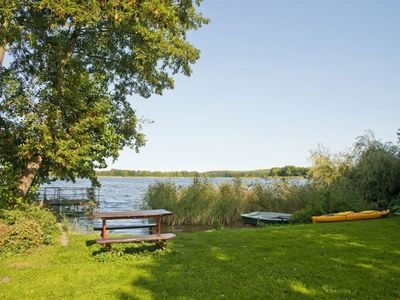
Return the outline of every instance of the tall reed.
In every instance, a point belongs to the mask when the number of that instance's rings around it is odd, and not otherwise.
[[[213,184],[208,179],[194,178],[192,183],[186,187],[180,187],[168,182],[159,182],[150,186],[144,196],[144,207],[149,208],[164,208],[173,212],[173,216],[164,219],[165,223],[172,225],[206,225],[210,226],[218,224],[227,225],[232,225],[239,222],[243,213],[254,211],[268,211],[290,213],[298,212],[299,218],[297,220],[307,220],[312,215],[348,210],[360,210],[369,208],[368,204],[361,200],[345,181],[329,189],[322,189],[314,184],[310,183],[303,185],[278,180],[273,182],[259,183],[247,186],[239,179],[217,185]]]
[[[206,179],[194,178],[192,183],[186,187],[180,187],[172,183],[166,182],[159,182],[150,186],[144,196],[143,201],[145,208],[164,208],[173,212],[173,216],[164,219],[164,222],[171,225],[214,225],[219,224],[228,225],[232,225],[240,221],[242,213],[257,210],[284,212],[292,212],[305,206],[306,199],[297,196],[301,194],[302,187],[283,182],[279,182],[272,184],[256,184],[250,187],[243,184],[241,180],[237,178],[230,182],[215,185]]]

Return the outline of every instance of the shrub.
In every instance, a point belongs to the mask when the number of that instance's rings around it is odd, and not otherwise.
[[[399,196],[395,199],[391,201],[393,202],[391,202],[389,207],[390,207],[391,214],[392,213],[400,213],[400,196]]]
[[[56,218],[54,214],[46,209],[42,208],[39,207],[35,205],[31,205],[26,211],[27,217],[36,221],[40,226],[42,230],[44,235],[44,239],[45,243],[49,243],[49,238],[51,238],[54,234],[54,233],[58,232],[59,228],[56,223]]]
[[[8,241],[9,240],[13,229],[12,226],[9,225],[1,221],[0,222],[0,251],[1,253],[3,249],[6,249],[6,245]]]
[[[38,222],[34,220],[25,219],[19,219],[12,227],[13,229],[6,243],[5,247],[9,252],[16,253],[21,253],[38,246],[42,244],[44,239],[43,232]]]
[[[332,188],[330,191],[329,196],[330,205],[329,209],[324,209],[328,213],[333,213],[343,211],[347,211],[351,210],[356,211],[371,209],[371,203],[365,200],[351,181],[346,177],[342,177]]]
[[[12,225],[21,220],[35,220],[39,225],[43,232],[44,236],[52,235],[59,229],[56,223],[56,219],[53,213],[47,210],[36,205],[26,205],[23,209],[17,210],[0,210],[0,218],[4,220],[8,224]]]
[[[7,210],[0,210],[0,221],[2,231],[0,245],[2,245],[0,252],[5,252],[20,253],[39,245],[52,243],[52,239],[54,235],[58,230],[55,217],[51,212],[34,205],[26,205],[23,209]]]
[[[400,160],[397,153],[398,149],[396,147],[378,143],[369,145],[362,153],[353,170],[350,175],[350,178],[364,199],[371,203],[375,207],[379,209],[387,209],[391,201],[399,195],[400,189]]]
[[[320,150],[314,151],[311,158],[313,165],[310,169],[310,184],[316,188],[321,193],[321,206],[323,211],[327,213],[333,213],[338,211],[372,209],[387,209],[394,198],[398,197],[400,190],[400,168],[399,147],[393,145],[389,143],[383,143],[376,140],[371,132],[358,138],[352,151],[345,153],[333,155],[326,151]]]
[[[33,220],[23,219],[18,219],[13,225],[9,225],[2,223],[1,229],[4,230],[0,236],[0,253],[21,253],[38,246],[43,243],[43,232],[40,227],[39,223]]]
[[[307,208],[301,209],[292,214],[292,216],[290,220],[290,223],[294,224],[303,223],[311,223],[312,220],[311,217],[316,215],[320,215],[321,213],[321,211],[319,209],[311,207],[309,207]]]

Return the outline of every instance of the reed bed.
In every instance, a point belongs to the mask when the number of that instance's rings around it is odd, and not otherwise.
[[[239,222],[241,218],[241,214],[252,211],[259,210],[291,213],[308,207],[315,197],[315,193],[307,186],[303,186],[289,183],[285,181],[279,181],[272,183],[259,183],[248,186],[244,184],[239,178],[234,179],[230,182],[216,185],[206,179],[198,178],[194,178],[192,183],[186,187],[182,187],[169,182],[158,182],[148,188],[143,200],[144,207],[149,209],[154,208],[164,208],[173,212],[173,216],[164,219],[164,222],[169,225],[200,225],[204,226],[229,225],[233,225]]]

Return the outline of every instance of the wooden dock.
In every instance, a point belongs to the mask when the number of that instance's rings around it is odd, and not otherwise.
[[[39,199],[42,205],[48,207],[55,212],[64,215],[77,215],[85,213],[89,211],[93,210],[98,207],[100,194],[100,189],[91,187],[45,187],[39,190]]]

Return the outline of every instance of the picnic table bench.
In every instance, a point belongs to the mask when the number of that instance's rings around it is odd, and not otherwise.
[[[161,233],[161,217],[173,214],[165,209],[159,209],[157,210],[143,210],[131,211],[109,212],[95,212],[93,216],[94,218],[98,218],[102,220],[102,227],[94,227],[98,230],[101,230],[101,238],[96,240],[96,243],[104,245],[111,248],[111,244],[116,243],[150,242],[156,242],[163,249],[166,245],[166,241],[175,238],[175,234],[171,233]],[[107,229],[115,229],[138,228],[147,228],[151,230],[149,235],[143,235],[131,237],[111,238],[107,238]],[[107,227],[107,220],[120,220],[122,219],[155,219],[157,223],[124,225],[115,225]],[[156,227],[156,234],[152,234],[152,228]]]

